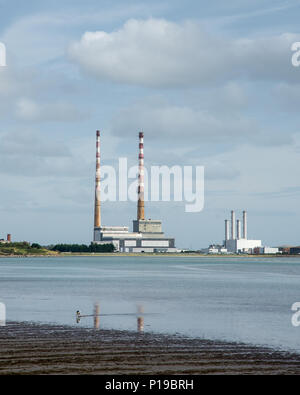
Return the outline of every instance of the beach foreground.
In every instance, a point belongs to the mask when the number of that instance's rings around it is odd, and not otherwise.
[[[166,374],[300,374],[300,355],[274,351],[270,349],[246,345],[184,338],[177,336],[169,336],[120,331],[85,329],[62,326],[41,325],[26,323],[10,323],[5,327],[0,327],[0,374],[107,374],[151,374],[155,375]]]

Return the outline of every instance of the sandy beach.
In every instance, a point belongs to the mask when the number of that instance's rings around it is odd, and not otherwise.
[[[300,355],[296,354],[275,351],[271,349],[239,344],[192,339],[181,337],[122,331],[86,329],[63,326],[40,325],[27,323],[18,323],[14,322],[0,328],[0,375],[49,374],[130,374],[134,375],[149,374],[157,375],[166,374],[283,374],[300,374]]]

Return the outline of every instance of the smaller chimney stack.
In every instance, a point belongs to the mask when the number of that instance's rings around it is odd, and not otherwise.
[[[231,239],[234,240],[236,239],[235,224],[235,212],[233,211],[231,211]]]
[[[245,211],[243,211],[243,239],[247,239],[247,212]]]
[[[225,241],[229,240],[229,220],[225,220]]]
[[[237,220],[237,240],[240,240],[241,238],[241,221],[239,220]]]

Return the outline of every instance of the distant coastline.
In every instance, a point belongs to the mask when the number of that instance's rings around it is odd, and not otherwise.
[[[216,254],[211,254],[183,253],[58,253],[56,254],[50,253],[48,254],[37,254],[15,255],[0,255],[0,259],[3,258],[43,258],[76,257],[157,257],[161,257],[165,258],[169,257],[176,258],[221,258],[228,259],[233,258],[237,259],[262,258],[262,259],[271,258],[276,259],[284,257],[285,258],[297,258],[299,255],[269,255],[265,254],[261,255],[235,254],[226,255]]]

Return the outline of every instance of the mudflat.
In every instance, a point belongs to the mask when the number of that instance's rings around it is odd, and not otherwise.
[[[187,338],[179,336],[168,336],[156,334],[109,330],[86,329],[54,325],[43,325],[11,322],[5,327],[0,327],[0,375],[15,374],[19,375],[30,374],[130,374],[134,375],[145,374],[161,375],[160,374],[275,374],[300,374],[300,355],[242,344],[229,343]]]

